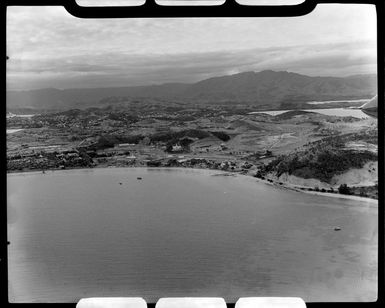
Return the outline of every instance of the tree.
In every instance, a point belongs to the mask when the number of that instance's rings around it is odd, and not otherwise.
[[[344,194],[348,195],[351,194],[351,190],[350,189],[347,185],[348,184],[341,184],[338,189],[338,190],[340,194]]]

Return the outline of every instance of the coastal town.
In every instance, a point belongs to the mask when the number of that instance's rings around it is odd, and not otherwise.
[[[320,113],[298,110],[288,111],[275,116],[262,112],[254,112],[255,108],[250,105],[190,105],[174,103],[144,102],[133,101],[123,102],[115,99],[113,105],[110,100],[106,106],[48,112],[34,115],[16,115],[9,112],[7,117],[7,172],[40,171],[77,168],[118,167],[179,167],[212,169],[249,175],[277,185],[299,190],[352,194],[364,197],[377,198],[377,119],[325,115]],[[321,159],[328,160],[332,154],[334,160],[349,158],[346,164],[338,164],[326,175],[316,171],[323,168]],[[317,160],[312,171],[303,164],[293,163],[292,158],[297,162],[296,153],[305,158],[304,152],[312,151],[311,159]],[[359,177],[346,174],[353,169],[362,169]],[[291,167],[284,170],[283,165]]]

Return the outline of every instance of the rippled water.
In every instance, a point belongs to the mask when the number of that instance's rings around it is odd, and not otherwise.
[[[7,174],[8,220],[9,295],[12,302],[77,302],[81,297],[102,296],[141,296],[151,303],[163,296],[222,296],[229,302],[235,302],[239,296],[300,296],[307,301],[338,301],[375,300],[377,283],[377,205],[372,203],[299,193],[269,186],[251,177],[238,175],[234,177],[214,176],[215,171],[186,169],[109,168],[111,169],[71,170],[41,173]],[[334,231],[335,226],[341,227],[341,231]]]

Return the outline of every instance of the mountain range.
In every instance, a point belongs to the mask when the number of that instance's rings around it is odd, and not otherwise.
[[[79,108],[89,106],[95,106],[115,101],[152,99],[165,101],[207,103],[226,103],[248,104],[258,106],[277,106],[283,103],[298,101],[355,99],[373,97],[377,92],[377,78],[376,74],[357,75],[345,77],[313,77],[290,72],[266,70],[259,72],[245,72],[232,75],[210,78],[192,84],[178,83],[170,83],[158,85],[109,88],[89,88],[59,89],[51,88],[22,91],[7,91],[7,110],[19,108],[46,109],[58,109]]]

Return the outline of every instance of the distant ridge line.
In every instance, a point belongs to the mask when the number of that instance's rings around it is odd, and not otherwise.
[[[174,100],[182,102],[219,103],[240,103],[258,105],[274,104],[287,101],[324,100],[365,98],[374,96],[377,92],[377,74],[367,74],[353,75],[345,77],[309,76],[293,72],[283,71],[264,70],[259,72],[249,71],[229,75],[213,77],[193,83],[170,83],[136,86],[92,88],[77,88],[61,89],[51,88],[17,91],[7,91],[7,108],[34,108],[38,109],[47,108],[65,109],[74,106],[82,107],[87,105],[108,102],[108,98],[115,97],[121,97],[129,99],[139,99]]]

